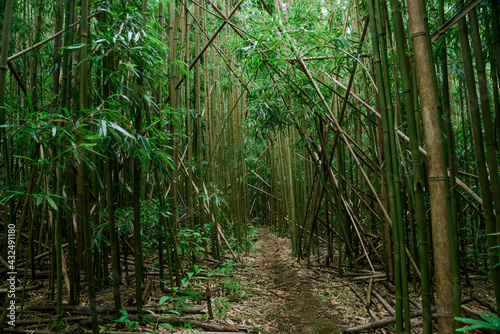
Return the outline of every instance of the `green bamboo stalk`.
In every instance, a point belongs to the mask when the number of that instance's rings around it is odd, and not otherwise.
[[[483,206],[487,236],[489,260],[492,273],[492,278],[495,294],[497,309],[500,309],[500,268],[497,264],[499,261],[498,255],[495,250],[498,243],[498,237],[491,235],[497,232],[497,228],[494,216],[493,205],[493,200],[490,188],[490,183],[486,166],[483,139],[478,99],[477,95],[472,58],[466,22],[464,18],[459,21],[459,32],[466,83],[468,101],[469,105],[476,166],[479,177],[479,181],[483,202]]]
[[[399,229],[400,225],[397,221],[397,209],[395,195],[395,189],[393,169],[393,161],[391,152],[390,131],[387,110],[387,97],[384,88],[385,83],[383,78],[379,42],[377,30],[377,22],[374,3],[376,1],[371,0],[367,1],[370,24],[375,72],[375,76],[377,84],[379,104],[382,116],[383,138],[388,195],[392,224],[393,235],[395,284],[396,308],[396,333],[403,333],[403,323],[404,319],[403,308],[403,293],[402,288],[403,283],[401,279],[401,250],[399,236]]]
[[[7,61],[9,50],[11,27],[13,0],[6,0],[3,21],[2,37],[0,55],[0,125],[6,125],[6,111],[5,98],[7,70],[8,66]],[[3,184],[5,188],[11,181],[10,151],[7,143],[6,128],[2,127],[0,129],[0,138],[2,138],[2,146],[1,150],[4,162],[3,167]],[[5,203],[4,208],[4,236],[7,236],[8,226],[7,221],[11,224],[15,222],[12,210],[13,210],[14,202],[12,200]],[[5,298],[4,309],[0,322],[0,328],[4,327],[7,312],[7,308],[10,298]],[[7,240],[3,244],[2,254],[7,254]]]
[[[187,155],[188,164],[186,193],[187,199],[187,206],[189,217],[189,226],[194,230],[195,226],[193,198],[193,172],[192,149],[192,133],[191,129],[192,125],[191,116],[191,92],[190,77],[188,76],[185,80],[186,111],[186,133],[188,150]],[[189,29],[188,8],[186,3],[185,6],[185,33],[185,39],[184,43],[185,53],[185,63],[188,64],[190,56]]]
[[[73,185],[74,185],[75,176],[70,166],[71,162],[66,160],[64,169],[65,183],[65,193],[68,198],[66,201],[66,205],[69,209],[66,215],[66,221],[64,222],[68,232],[68,243],[71,245],[75,245],[75,234],[73,221],[74,217],[73,215],[74,209],[74,202],[73,198],[75,197]],[[69,305],[77,305],[76,286],[75,258],[76,252],[74,247],[68,247],[68,263],[69,273],[70,289],[69,294],[70,292]],[[37,239],[41,241],[41,238]]]
[[[494,55],[496,71],[498,77],[498,81],[500,81],[500,4],[495,0],[490,0],[491,10],[491,29],[493,36]],[[500,130],[497,126],[497,138],[500,138]],[[499,114],[496,114],[498,119]]]
[[[195,72],[194,76],[195,94],[195,109],[196,113],[195,128],[195,137],[194,144],[195,142],[196,176],[197,187],[201,186],[202,155],[202,119],[201,96],[201,71],[200,62],[196,62],[194,68]],[[201,212],[203,211],[199,196],[196,197],[196,205],[198,209],[195,214],[195,225],[200,227],[203,225]],[[194,52],[197,56],[200,52],[200,36],[199,29],[195,29],[194,44]],[[200,23],[200,10],[199,6],[195,5],[195,21]],[[205,239],[204,240],[204,247],[207,252],[208,250]]]
[[[389,71],[389,63],[387,53],[388,48],[387,43],[383,13],[381,9],[380,1],[374,0],[375,14],[377,19],[376,23],[379,39],[380,50],[382,70],[382,77],[384,81],[383,90],[385,97],[386,108],[385,112],[387,119],[388,132],[390,145],[390,159],[392,159],[392,172],[390,176],[393,178],[394,185],[395,211],[391,210],[391,213],[395,219],[393,219],[393,234],[398,233],[397,239],[392,241],[398,243],[400,248],[401,275],[402,300],[403,302],[404,314],[410,314],[408,290],[407,267],[406,253],[402,250],[406,248],[405,233],[404,229],[402,196],[396,140],[395,127],[395,112],[391,95],[390,87],[391,87]],[[409,316],[404,316],[404,329],[406,334],[409,334],[411,330],[411,324]],[[394,229],[394,224],[397,224],[397,230]],[[384,111],[381,116],[384,117]]]
[[[450,171],[450,176],[447,175],[447,181],[448,185],[446,194],[448,203],[449,228],[451,269],[453,296],[453,305],[455,317],[461,317],[461,297],[460,274],[460,269],[458,255],[458,246],[459,242],[458,233],[458,221],[456,191],[456,172],[455,149],[453,131],[451,120],[449,93],[448,66],[447,49],[446,36],[442,38],[441,56],[442,86],[442,104],[444,116],[444,126],[446,133],[446,140],[443,144],[443,149],[445,153],[444,157],[447,165]],[[444,0],[441,0],[439,5],[440,21],[441,25],[445,23],[444,12]],[[455,321],[455,328],[461,328],[461,322]]]
[[[172,240],[175,245],[175,240],[174,235],[176,235],[178,220],[177,195],[178,185],[177,187],[178,142],[178,137],[175,125],[177,117],[177,95],[175,91],[176,78],[177,72],[174,63],[176,56],[177,22],[176,15],[174,10],[176,2],[174,1],[168,5],[169,19],[169,57],[168,62],[170,66],[170,83],[169,83],[171,115],[172,120],[170,127],[170,131],[172,135],[172,155],[174,168],[171,173],[170,207],[172,212],[169,221],[170,229]],[[181,284],[180,280],[182,273],[182,268],[180,264],[178,255],[173,255],[176,259],[176,265],[175,267],[176,273],[175,277],[177,286]],[[177,253],[176,247],[174,247],[174,254]]]
[[[57,282],[56,305],[56,322],[60,323],[62,316],[62,301],[63,297],[62,284],[62,238],[62,223],[63,199],[59,198],[57,202],[58,206],[58,209],[56,213],[55,226],[55,239],[56,267]],[[63,170],[63,166],[62,155],[56,163],[57,163],[55,179],[55,192],[57,195],[62,197]]]
[[[118,318],[120,315],[121,303],[120,290],[119,253],[117,235],[117,231],[115,223],[115,200],[113,194],[113,156],[106,158],[105,165],[106,202],[108,217],[109,236],[111,255],[112,278],[115,312]]]
[[[494,205],[493,206],[496,225],[496,230],[500,229],[500,182],[499,175],[498,158],[496,150],[496,144],[494,129],[494,124],[491,118],[491,114],[490,97],[486,73],[486,69],[481,42],[478,22],[475,9],[469,12],[470,24],[470,34],[474,51],[474,58],[476,61],[480,98],[481,114],[483,119],[487,158]],[[500,276],[492,276],[494,285],[500,286],[500,281],[496,281],[497,277],[500,280]],[[497,311],[500,315],[500,296],[496,296],[497,300]],[[492,271],[500,270],[492,267]]]
[[[85,162],[80,159],[79,164],[79,175],[82,195],[81,199],[81,203],[84,240],[85,254],[86,276],[88,285],[89,301],[91,313],[92,329],[94,334],[99,332],[95,290],[94,272],[91,241],[92,234],[91,230],[90,203],[89,174],[88,167]],[[88,21],[89,4],[88,0],[81,0],[81,7],[80,41],[83,46],[80,50],[80,57],[81,61],[80,68],[80,110],[88,110],[88,63],[87,54],[88,30],[89,26]]]
[[[491,20],[491,28],[493,35],[494,54],[494,58],[491,57],[493,63],[491,67],[492,73],[494,94],[495,108],[495,114],[496,124],[495,124],[497,144],[497,150],[500,150],[500,100],[498,92],[498,82],[500,82],[500,4],[496,0],[491,0],[492,13]]]

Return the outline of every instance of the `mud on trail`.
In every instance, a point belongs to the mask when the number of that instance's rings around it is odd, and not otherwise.
[[[256,328],[251,332],[258,333],[340,333],[340,328],[338,321],[339,312],[337,312],[334,299],[338,299],[340,291],[336,291],[335,287],[328,286],[332,283],[324,283],[314,271],[306,268],[291,255],[290,241],[276,236],[265,229],[260,229],[258,233],[257,251],[250,254],[243,259],[245,265],[241,270],[241,282],[253,296],[247,298],[239,305],[244,307],[246,312],[255,316],[251,321]]]

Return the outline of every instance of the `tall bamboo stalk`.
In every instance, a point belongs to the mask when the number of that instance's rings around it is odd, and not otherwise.
[[[368,0],[368,5],[374,62],[376,80],[377,84],[379,105],[382,116],[382,132],[384,151],[387,185],[389,204],[391,213],[392,227],[393,233],[395,288],[396,306],[396,333],[403,333],[403,323],[404,319],[403,310],[403,296],[401,274],[401,250],[399,236],[400,236],[399,229],[400,225],[397,221],[397,208],[395,194],[396,190],[394,180],[393,163],[390,137],[389,133],[395,131],[389,128],[389,124],[387,112],[387,96],[385,89],[388,82],[384,82],[382,71],[379,42],[377,30],[377,20],[375,11],[374,0]],[[379,21],[382,18],[378,17]]]
[[[168,62],[170,70],[169,87],[171,114],[170,132],[172,137],[172,149],[173,165],[174,167],[171,173],[171,180],[170,201],[171,215],[169,221],[169,225],[170,235],[172,239],[174,254],[174,258],[176,262],[175,269],[176,274],[175,276],[176,284],[180,286],[180,281],[182,273],[182,268],[179,261],[178,250],[176,242],[176,233],[178,226],[177,189],[177,176],[178,154],[178,137],[175,124],[177,119],[177,109],[176,86],[177,72],[174,63],[176,56],[177,22],[175,10],[176,1],[174,1],[168,5],[169,24],[169,57]]]
[[[195,109],[196,113],[195,128],[195,138],[194,142],[195,146],[196,170],[196,178],[197,186],[200,187],[201,185],[202,154],[202,119],[201,96],[201,71],[200,62],[196,62],[194,68],[195,72],[194,76],[195,94]],[[196,196],[196,202],[197,209],[194,219],[194,224],[201,227],[203,224],[201,220],[202,217],[201,212],[203,211],[199,196]],[[197,56],[200,52],[200,34],[199,29],[195,29],[194,36],[194,52]],[[200,23],[200,10],[199,6],[195,5],[194,13],[196,22]],[[205,238],[203,243],[206,243]],[[207,250],[206,244],[205,249]]]
[[[120,316],[121,302],[120,292],[119,253],[119,249],[117,237],[117,232],[115,222],[115,201],[113,189],[113,164],[114,158],[110,151],[111,156],[106,159],[105,164],[105,174],[106,198],[107,211],[108,215],[109,237],[111,254],[112,278],[115,312],[117,316]]]
[[[55,239],[56,267],[57,290],[56,297],[56,322],[59,323],[62,317],[62,301],[63,297],[62,284],[62,273],[63,269],[62,250],[62,223],[63,199],[59,197],[58,204],[58,209],[56,213],[55,228]],[[55,180],[55,194],[62,197],[63,169],[63,157],[61,156],[57,162]],[[53,150],[56,152],[58,150]]]
[[[492,248],[499,242],[490,245],[490,239],[499,239],[495,236],[491,236],[492,233],[496,233],[500,227],[500,186],[498,160],[496,149],[496,143],[493,125],[491,118],[490,96],[489,94],[483,54],[477,19],[475,9],[469,12],[470,24],[470,34],[474,51],[474,58],[476,61],[480,98],[481,113],[479,116],[479,109],[477,103],[477,95],[476,91],[472,92],[471,89],[475,89],[474,73],[470,71],[473,64],[466,64],[473,58],[466,58],[464,53],[464,69],[466,71],[466,77],[469,97],[476,100],[471,102],[471,115],[474,138],[474,142],[476,149],[476,159],[478,154],[483,155],[477,163],[482,193],[484,189],[487,194],[493,201],[493,208],[491,201],[488,203],[484,203],[485,217],[487,228],[490,259],[490,263],[497,307],[497,313],[500,313],[500,268],[497,264],[499,259],[497,254],[496,259],[491,257],[492,253],[498,253]],[[485,162],[482,131],[484,131],[488,166],[489,168],[489,181]],[[460,26],[461,42],[466,43],[464,36],[465,29],[463,20],[461,20]],[[462,52],[467,52],[467,46],[462,45]],[[491,216],[492,223],[487,218],[487,210]],[[481,114],[484,123],[484,128],[481,128]],[[475,143],[481,139],[480,147]],[[485,193],[483,193],[483,200],[486,201],[484,197]],[[491,193],[490,190],[490,181],[491,183]],[[467,73],[469,77],[467,80]]]
[[[8,66],[7,61],[9,50],[11,27],[13,0],[6,0],[3,21],[2,37],[0,55],[0,125],[4,125],[6,118],[6,107],[5,102],[6,82],[7,70]],[[0,127],[0,139],[2,142],[1,150],[4,162],[3,173],[3,184],[6,185],[10,182],[10,153],[8,148],[5,127]],[[0,333],[2,332],[5,324],[7,312],[7,308],[11,302],[10,298],[5,298],[2,315],[0,319]],[[12,200],[4,204],[4,215],[7,219],[7,213],[12,209]],[[4,219],[4,236],[7,235],[8,220]],[[8,214],[10,218],[9,223],[12,223],[12,215]],[[7,241],[4,244],[4,249],[7,250]],[[3,254],[7,254],[5,251]]]
[[[458,246],[459,242],[458,235],[458,221],[456,191],[456,172],[455,149],[453,131],[451,120],[449,88],[448,67],[447,42],[444,36],[442,43],[441,55],[442,87],[442,104],[444,116],[444,128],[446,132],[446,141],[442,144],[446,144],[446,147],[442,146],[445,153],[444,157],[447,165],[450,171],[449,178],[447,174],[447,181],[448,185],[447,190],[449,225],[450,251],[453,297],[454,317],[461,317],[461,297],[460,274]],[[445,24],[444,13],[444,0],[441,0],[439,6],[440,20],[440,24]],[[454,326],[457,328],[461,327],[461,323],[457,321]]]
[[[423,162],[419,150],[419,144],[418,134],[416,128],[414,102],[412,91],[412,87],[406,51],[404,28],[400,2],[397,0],[391,0],[391,5],[397,51],[398,61],[404,95],[405,109],[407,115],[413,171],[413,184],[415,196],[415,216],[419,237],[419,249],[420,261],[423,320],[423,333],[428,334],[432,332],[432,327],[430,291],[430,279],[428,258],[428,247],[427,226],[425,214],[426,210],[425,205],[425,193],[424,189],[425,181],[425,175]]]
[[[189,217],[189,225],[193,230],[195,227],[193,197],[193,176],[192,141],[192,134],[191,127],[192,129],[191,112],[191,91],[190,78],[188,75],[185,80],[186,111],[186,126],[187,148],[188,149],[187,156],[188,163],[186,191],[187,202],[187,206]],[[184,30],[185,36],[184,46],[185,50],[185,63],[188,64],[190,57],[189,28],[189,19],[187,1],[185,4],[185,19],[185,26]]]
[[[79,175],[82,195],[81,214],[84,227],[84,241],[85,253],[86,275],[88,286],[92,325],[92,329],[94,334],[99,332],[95,290],[95,284],[92,247],[91,243],[92,233],[90,211],[90,204],[89,173],[87,164],[80,158],[79,165]],[[81,7],[80,41],[83,45],[80,52],[81,65],[80,66],[80,110],[87,110],[89,106],[88,103],[88,63],[87,55],[88,29],[89,25],[88,20],[89,4],[88,0],[81,0]]]
[[[441,134],[436,97],[436,89],[433,79],[430,56],[430,48],[424,23],[424,9],[420,0],[408,0],[408,10],[410,22],[410,34],[413,45],[417,79],[419,86],[419,94],[421,102],[423,125],[428,156],[428,168],[429,190],[432,203],[431,210],[433,244],[434,254],[440,254],[434,257],[434,266],[435,270],[439,333],[454,333],[453,308],[453,297],[451,283],[450,248],[446,198],[446,178],[442,147],[440,141]]]

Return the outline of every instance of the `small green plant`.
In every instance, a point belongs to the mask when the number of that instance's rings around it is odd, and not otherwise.
[[[176,296],[179,290],[180,291],[179,287],[174,287],[174,293],[170,296],[162,296],[159,301],[159,305],[163,312],[168,312],[176,315],[180,315],[180,312],[174,309],[167,310],[165,303],[168,301],[172,302],[174,306],[179,307],[182,305],[183,301],[189,297],[181,296]],[[207,279],[204,277],[196,276],[205,270],[199,268],[199,266],[195,264],[193,267],[194,271],[187,273],[187,277],[181,279],[182,286],[187,288],[190,284],[190,280],[194,278],[199,279]],[[165,332],[165,330],[172,331],[172,333],[175,329],[174,326],[167,323],[156,323],[157,327],[162,327],[162,329],[156,329],[155,333]],[[182,292],[194,297],[198,297],[198,294],[192,289],[186,289]],[[156,313],[150,310],[143,309],[144,312],[147,312],[159,318]]]
[[[319,300],[324,300],[334,298],[331,296],[320,296],[316,298]]]
[[[129,327],[129,330],[132,331],[138,327],[139,323],[138,321],[132,321],[128,318],[128,314],[126,310],[119,309],[120,313],[122,313],[122,316],[118,319],[114,320],[114,322],[121,323],[127,323]]]
[[[214,305],[215,315],[222,318],[226,315],[227,311],[231,306],[231,304],[228,298],[226,297],[221,297],[214,300]]]
[[[170,324],[166,323],[161,323],[157,326],[164,328],[162,329],[157,329],[156,328],[155,333],[160,333],[165,332],[165,329],[171,332],[175,332],[175,327]]]
[[[245,292],[241,283],[237,280],[233,278],[225,277],[227,278],[222,279],[219,283],[223,289],[227,294],[231,296],[232,299],[236,299],[236,300],[244,296]]]
[[[487,329],[492,329],[496,333],[500,333],[500,318],[490,312],[488,313],[492,316],[480,315],[484,321],[474,319],[458,317],[455,317],[455,320],[460,321],[471,324],[473,324],[469,326],[460,328],[455,330],[458,332],[470,331],[470,330],[482,328]]]

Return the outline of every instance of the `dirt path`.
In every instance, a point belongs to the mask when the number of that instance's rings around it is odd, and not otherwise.
[[[318,286],[322,285],[315,273],[297,262],[295,258],[290,255],[289,240],[278,238],[265,229],[259,230],[258,251],[243,259],[246,265],[242,273],[242,284],[246,285],[255,296],[248,299],[245,303],[245,308],[257,315],[254,323],[261,333],[340,333],[336,320],[335,309],[328,300],[330,296],[319,295]],[[260,329],[258,323],[262,323]]]

